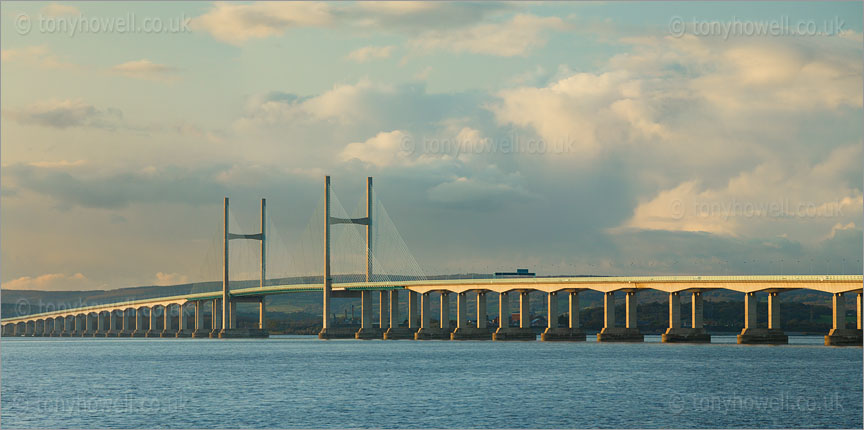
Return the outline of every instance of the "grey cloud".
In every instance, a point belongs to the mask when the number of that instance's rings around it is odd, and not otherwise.
[[[114,108],[100,109],[92,105],[79,101],[67,100],[63,101],[54,101],[36,104],[26,108],[3,110],[4,116],[21,124],[29,124],[61,129],[73,127],[91,127],[112,130],[116,129],[123,118],[123,114],[121,110]]]

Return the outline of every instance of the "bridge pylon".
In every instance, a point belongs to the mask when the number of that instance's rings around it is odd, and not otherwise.
[[[252,234],[237,234],[229,232],[229,198],[225,196],[224,201],[223,248],[223,279],[221,315],[221,329],[218,334],[218,338],[255,337],[269,337],[265,327],[264,308],[264,295],[257,298],[259,305],[259,321],[258,328],[237,328],[237,321],[236,310],[237,300],[231,296],[229,285],[230,281],[229,274],[229,244],[231,240],[257,240],[261,243],[260,266],[260,287],[265,287],[266,272],[266,199],[261,198],[261,232]],[[213,312],[214,319],[217,312],[214,307]],[[249,301],[248,297],[242,301]]]
[[[377,338],[381,338],[382,331],[373,329],[371,322],[371,291],[361,291],[361,298],[362,307],[361,314],[361,329],[356,334],[353,329],[333,328],[331,318],[331,303],[332,291],[330,231],[331,225],[342,224],[354,224],[365,225],[366,231],[366,282],[372,281],[373,261],[372,247],[373,225],[373,196],[372,191],[373,177],[367,177],[367,186],[366,195],[367,201],[365,217],[357,218],[341,218],[331,216],[331,185],[329,174],[325,179],[325,193],[324,262],[323,293],[322,328],[318,335],[319,339],[351,338],[372,335]]]

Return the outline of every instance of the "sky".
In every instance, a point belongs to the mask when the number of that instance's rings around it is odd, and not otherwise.
[[[72,290],[101,289],[219,279],[218,243],[223,197],[229,196],[239,230],[255,230],[259,199],[266,196],[271,219],[288,248],[308,230],[328,173],[341,204],[351,209],[364,199],[365,177],[375,176],[375,192],[424,274],[486,272],[528,268],[540,274],[650,275],[671,274],[861,274],[862,238],[862,3],[680,3],[409,3],[3,2],[0,6],[0,162],[0,281],[4,289]]]

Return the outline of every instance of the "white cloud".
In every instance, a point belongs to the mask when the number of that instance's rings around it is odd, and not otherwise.
[[[456,176],[429,189],[427,195],[431,201],[451,206],[464,207],[486,210],[497,208],[509,202],[522,202],[535,198],[522,186],[523,178],[519,172],[507,173],[501,171],[496,165],[489,165],[484,168],[473,170],[470,176]]]
[[[56,273],[52,274],[45,274],[34,277],[25,276],[2,283],[2,289],[7,290],[27,290],[50,291],[73,291],[102,289],[105,285],[98,285],[90,280],[81,273],[76,273],[72,275],[68,275],[61,273]]]
[[[407,142],[411,142],[412,138],[402,131],[398,130],[387,132],[382,132],[371,138],[363,142],[356,142],[348,144],[340,153],[340,157],[343,161],[358,160],[380,167],[387,167],[407,161],[407,152],[402,148]]]
[[[53,69],[70,70],[80,68],[75,64],[64,60],[55,54],[46,45],[39,45],[35,46],[30,46],[17,49],[7,49],[0,51],[0,60],[7,62],[16,62],[46,69]]]
[[[156,275],[156,285],[165,286],[183,284],[188,282],[188,276],[182,274],[176,273],[169,273],[157,272]]]
[[[112,71],[124,76],[139,79],[162,81],[172,81],[177,79],[177,68],[161,64],[154,63],[146,59],[130,61],[119,64],[112,67]]]
[[[500,23],[485,23],[459,29],[431,30],[422,34],[410,42],[411,48],[423,51],[435,51],[440,50],[459,53],[464,53],[484,54],[508,57],[529,54],[531,50],[545,45],[546,41],[545,33],[552,30],[562,30],[567,29],[564,21],[556,17],[540,17],[532,15],[518,14],[509,21]]]
[[[633,217],[621,227],[632,229],[701,232],[737,237],[785,237],[807,243],[814,243],[824,239],[826,230],[832,239],[836,231],[854,227],[854,221],[861,219],[864,202],[860,188],[849,183],[846,176],[860,169],[861,148],[859,144],[835,149],[824,161],[811,166],[801,162],[793,163],[774,161],[765,162],[751,171],[742,172],[720,187],[705,187],[697,180],[686,181],[673,188],[661,191],[652,199],[642,203],[635,209]]]
[[[241,44],[251,39],[258,39],[281,35],[291,28],[327,25],[332,19],[330,6],[324,3],[310,2],[256,2],[249,4],[236,4],[221,2],[217,2],[210,11],[203,15],[193,19],[190,23],[192,29],[206,31],[218,40],[234,44]]]
[[[366,62],[373,59],[380,59],[389,58],[394,48],[393,46],[364,46],[353,51],[346,57],[350,60],[360,63]]]

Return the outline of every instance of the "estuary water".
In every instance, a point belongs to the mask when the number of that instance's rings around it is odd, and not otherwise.
[[[647,336],[644,344],[514,342],[434,341],[321,341],[312,337],[293,336],[262,340],[3,338],[0,342],[0,424],[5,428],[383,428],[704,428],[731,427],[754,428],[862,428],[862,348],[823,347],[821,337],[791,337],[789,346],[746,346],[734,344],[734,336],[715,336],[711,345],[659,344],[659,336]]]

